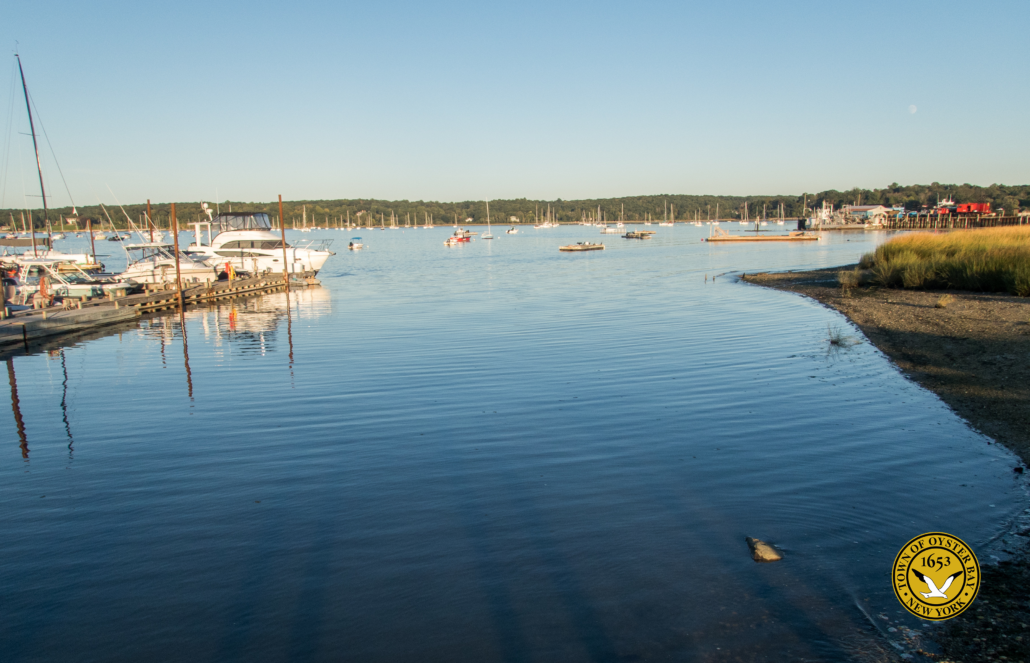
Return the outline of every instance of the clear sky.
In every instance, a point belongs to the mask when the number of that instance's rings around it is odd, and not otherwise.
[[[9,63],[2,99],[9,158],[0,207],[38,205],[30,138],[13,55],[17,40],[29,87],[76,203],[157,201],[310,199],[371,197],[392,199],[573,198],[666,193],[769,194],[933,182],[1030,183],[1030,53],[1026,39],[1030,5],[1026,0],[965,2],[541,2],[183,2],[6,2],[0,10],[0,41]],[[57,206],[69,201],[47,150],[45,175]]]

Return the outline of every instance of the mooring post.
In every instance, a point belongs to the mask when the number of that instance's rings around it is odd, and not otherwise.
[[[281,194],[278,196],[279,202],[279,210],[280,226],[282,237],[284,268],[284,282],[287,293],[289,292],[289,268],[286,245],[285,227],[283,213],[282,199]]]
[[[87,230],[89,234],[90,238],[91,251],[93,259],[94,266],[97,264],[94,239],[91,223],[91,219],[87,217],[86,221],[87,225]]]
[[[171,203],[170,222],[174,242],[176,277],[176,284],[177,296],[180,309],[183,307],[183,300],[181,284],[181,279],[178,234],[175,203]]]

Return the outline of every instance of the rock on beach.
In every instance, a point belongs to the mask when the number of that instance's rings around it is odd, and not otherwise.
[[[782,560],[783,556],[773,545],[756,538],[748,537],[744,537],[750,550],[752,557],[755,562],[773,562]]]

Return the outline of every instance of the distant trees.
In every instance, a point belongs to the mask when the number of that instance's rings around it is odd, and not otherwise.
[[[994,208],[1004,208],[1008,215],[1030,207],[1030,185],[1009,186],[996,184],[986,187],[964,184],[901,185],[895,182],[881,189],[853,189],[843,192],[834,190],[796,195],[728,196],[665,194],[602,199],[540,201],[523,198],[490,201],[492,218],[500,221],[514,216],[528,223],[541,221],[549,204],[558,222],[576,222],[584,216],[596,216],[599,205],[606,220],[617,221],[623,213],[626,220],[640,220],[649,214],[656,220],[662,220],[667,204],[678,220],[714,218],[717,209],[721,218],[738,218],[742,213],[746,202],[751,218],[761,216],[764,208],[769,217],[776,216],[781,205],[786,217],[802,216],[825,201],[837,207],[844,204],[881,204],[887,206],[902,206],[910,210],[934,204],[940,199],[951,198],[956,202],[990,202]],[[349,214],[353,223],[379,223],[380,214],[388,221],[392,211],[402,225],[408,220],[422,224],[430,214],[435,224],[449,224],[471,218],[476,222],[486,222],[486,201],[451,202],[359,199],[335,200],[291,201],[283,203],[288,228],[296,218],[298,227],[305,207],[309,225],[324,225],[328,216],[331,225],[343,224]],[[248,203],[225,201],[217,204],[220,210],[227,211],[231,205],[237,211],[265,212],[274,218],[279,214],[277,202]],[[207,220],[199,203],[177,203],[177,218],[182,229],[189,229],[192,222]],[[110,224],[100,206],[83,206],[78,208],[80,218],[92,218],[96,228],[102,219],[105,228]],[[154,220],[160,228],[168,228],[169,204],[153,204],[152,209]],[[124,205],[125,213],[138,224],[146,212],[146,204]],[[0,223],[9,224],[12,216],[19,227],[22,210],[0,210]],[[126,227],[125,215],[116,207],[107,209],[118,228]],[[57,228],[59,216],[71,217],[71,208],[51,209],[51,223]],[[42,211],[37,209],[28,214],[37,229],[45,228]]]

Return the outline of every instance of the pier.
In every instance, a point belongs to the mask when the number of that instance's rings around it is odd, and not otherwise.
[[[44,338],[84,332],[105,326],[134,320],[143,314],[177,308],[179,304],[179,295],[173,284],[162,284],[142,293],[89,299],[65,299],[63,305],[15,312],[0,321],[0,346],[18,343],[24,344]],[[278,292],[287,289],[287,283],[282,275],[261,275],[250,277],[190,286],[182,289],[182,303],[188,307],[218,301]],[[311,272],[293,274],[288,285],[291,290],[321,285]]]
[[[880,227],[884,229],[902,230],[909,229],[964,229],[1009,226],[1030,224],[1030,217],[1024,215],[1014,216],[966,215],[922,215],[914,217],[890,218],[883,222]]]

